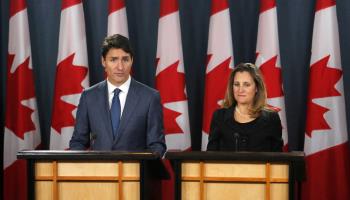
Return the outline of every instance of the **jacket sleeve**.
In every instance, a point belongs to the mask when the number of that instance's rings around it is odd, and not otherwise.
[[[88,110],[86,96],[86,92],[84,91],[81,96],[76,116],[76,122],[72,137],[70,141],[69,146],[70,150],[86,150],[90,145],[90,130],[88,114]]]
[[[220,150],[220,129],[219,122],[220,124],[219,114],[219,110],[218,110],[213,113],[213,114],[211,122],[209,136],[207,148],[207,151],[215,151]]]
[[[280,118],[277,112],[272,112],[271,115],[271,130],[272,128],[271,135],[271,151],[276,152],[282,152],[283,145],[282,132],[282,127]]]
[[[160,100],[160,96],[158,92],[152,97],[150,104],[147,120],[147,148],[154,152],[158,152],[162,157],[166,150],[166,146],[165,141],[163,126],[163,115],[162,108]]]

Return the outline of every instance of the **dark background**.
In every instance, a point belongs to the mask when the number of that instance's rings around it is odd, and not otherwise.
[[[314,13],[315,0],[277,0],[277,6],[281,59],[286,106],[290,150],[303,150],[307,92]],[[43,148],[49,148],[50,127],[58,46],[61,2],[56,0],[27,0],[35,84],[38,104]],[[200,150],[205,68],[211,0],[179,0],[180,17],[185,69],[188,98],[193,150]],[[130,39],[136,54],[134,62],[134,78],[148,85],[154,87],[155,64],[159,11],[159,0],[126,0]],[[259,8],[259,0],[229,0],[230,8],[235,64],[242,62],[255,62],[255,54]],[[84,6],[90,74],[90,85],[97,83],[103,79],[103,69],[100,63],[100,43],[107,33],[108,0],[83,0]],[[1,165],[2,167],[4,119],[5,111],[6,76],[8,36],[9,0],[0,0],[0,43],[1,47],[0,62],[0,145]],[[341,54],[344,79],[344,86],[347,111],[350,107],[350,0],[337,0],[337,8],[339,25]],[[350,127],[350,112],[347,112],[348,130]]]

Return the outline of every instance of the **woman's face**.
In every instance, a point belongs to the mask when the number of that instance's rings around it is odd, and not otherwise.
[[[233,86],[233,91],[234,97],[238,104],[252,105],[253,103],[254,98],[257,91],[256,85],[252,77],[249,73],[244,71],[245,72],[237,72],[234,77]]]

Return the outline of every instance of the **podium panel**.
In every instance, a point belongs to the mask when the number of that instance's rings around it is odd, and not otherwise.
[[[96,161],[92,162],[80,161],[37,161],[35,164],[35,188],[36,194],[41,194],[35,198],[41,200],[41,199],[45,200],[49,197],[53,197],[51,199],[104,199],[115,199],[136,200],[140,199],[140,164],[138,161],[116,162],[101,162]]]
[[[304,156],[302,152],[286,153],[280,153],[232,152],[167,152],[166,157],[172,162],[176,177],[175,190],[175,199],[190,200],[208,200],[213,199],[217,200],[236,199],[269,200],[281,200],[294,198],[294,187],[295,181],[303,179]]]
[[[28,163],[29,185],[33,190],[29,189],[28,191],[34,191],[34,193],[29,195],[30,199],[43,200],[51,199],[56,200],[74,200],[78,199],[91,200],[99,199],[128,200],[151,199],[160,199],[155,192],[160,190],[160,179],[166,178],[167,174],[158,155],[150,153],[107,152],[55,151],[22,151],[18,153],[18,157],[26,159]]]
[[[237,199],[267,199],[265,197],[270,196],[272,200],[288,199],[288,174],[289,166],[286,164],[271,164],[249,163],[227,162],[220,163],[214,162],[184,162],[181,164],[182,178],[182,199],[185,200],[200,199],[201,193],[203,194],[203,199],[227,199],[228,196]]]

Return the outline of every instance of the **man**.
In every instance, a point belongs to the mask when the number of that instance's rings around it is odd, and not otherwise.
[[[81,96],[77,112],[75,128],[70,143],[70,150],[83,150],[89,148],[93,150],[118,150],[137,151],[150,150],[163,155],[166,149],[165,141],[163,131],[163,118],[159,92],[135,80],[130,76],[130,72],[133,61],[133,52],[127,38],[121,35],[117,34],[105,38],[102,45],[102,64],[107,74],[107,79],[85,90]]]

